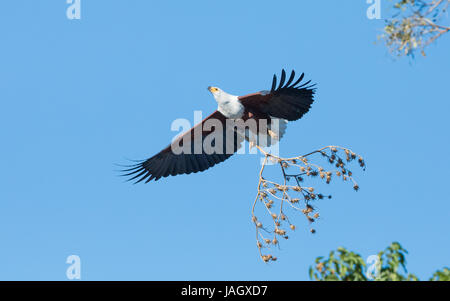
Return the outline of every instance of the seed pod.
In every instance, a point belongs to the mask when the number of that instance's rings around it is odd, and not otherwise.
[[[279,228],[275,229],[275,233],[276,233],[283,236],[284,234],[285,236],[286,232],[285,230],[277,229]]]

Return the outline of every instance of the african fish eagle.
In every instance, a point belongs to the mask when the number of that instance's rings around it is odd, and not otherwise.
[[[271,91],[262,91],[242,96],[231,95],[216,87],[208,87],[218,104],[217,110],[185,133],[177,138],[167,147],[149,159],[140,161],[124,170],[124,176],[128,176],[137,183],[144,181],[148,184],[152,179],[156,181],[164,177],[201,172],[229,158],[239,149],[244,138],[248,140],[248,136],[241,137],[236,129],[227,127],[227,120],[245,120],[253,119],[257,121],[267,120],[267,128],[263,130],[275,140],[279,140],[284,133],[285,125],[288,121],[294,121],[300,119],[309,109],[314,100],[315,85],[310,85],[311,80],[299,85],[305,76],[303,72],[296,81],[294,70],[287,80],[286,71],[282,70],[281,77],[278,85],[276,75],[273,76]],[[173,145],[180,144],[193,145],[197,142],[203,142],[209,134],[213,132],[215,128],[204,128],[205,123],[214,119],[223,124],[221,135],[226,136],[232,136],[232,152],[219,151],[207,152],[202,150],[195,152],[173,152]],[[270,129],[274,120],[281,120],[280,132],[276,133]]]

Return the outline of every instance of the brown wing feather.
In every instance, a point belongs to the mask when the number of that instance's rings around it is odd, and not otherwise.
[[[239,137],[234,130],[230,131],[226,129],[226,117],[217,110],[201,122],[176,139],[167,147],[154,156],[146,160],[140,162],[123,171],[125,176],[130,176],[130,181],[134,180],[138,183],[144,181],[147,183],[154,179],[156,181],[163,177],[194,173],[203,171],[223,161],[234,155],[225,149],[225,142],[228,136],[233,135],[234,153],[241,147],[242,137]],[[214,152],[210,154],[205,153],[202,146],[201,153],[197,154],[194,153],[194,147],[195,139],[203,144],[204,139],[216,129],[213,127],[209,130],[204,130],[205,121],[215,119],[221,122],[223,126],[223,141],[224,148],[222,152]],[[182,141],[187,141],[191,144],[191,149],[190,153],[183,153],[179,154],[173,152],[172,145],[183,145]],[[194,134],[196,130],[202,134],[198,137]]]
[[[274,74],[271,92],[267,93],[260,92],[238,97],[239,99],[244,106],[248,111],[258,112],[269,115],[273,117],[286,119],[292,121],[300,119],[302,116],[308,112],[314,100],[314,96],[315,90],[314,85],[308,85],[311,82],[309,81],[299,86],[305,74],[302,74],[296,82],[292,84],[295,78],[295,73],[293,70],[292,72],[286,84],[285,85],[286,74],[284,70],[282,70],[282,75],[279,84],[277,88],[277,78]]]

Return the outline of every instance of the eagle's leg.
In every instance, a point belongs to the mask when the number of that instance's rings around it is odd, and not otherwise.
[[[278,140],[278,135],[273,131],[269,129],[268,128],[267,132],[269,136],[276,140]]]

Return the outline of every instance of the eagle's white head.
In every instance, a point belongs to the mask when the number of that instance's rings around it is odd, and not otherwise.
[[[210,86],[208,89],[212,94],[218,104],[218,110],[228,118],[240,118],[244,111],[244,107],[239,101],[237,96],[231,95],[225,92],[219,88]]]
[[[217,87],[209,86],[208,89],[213,95],[216,98],[225,93],[226,94],[224,91]]]
[[[210,92],[212,94],[219,105],[225,103],[229,101],[233,96],[225,92],[221,89],[217,87],[209,86],[208,89]]]

